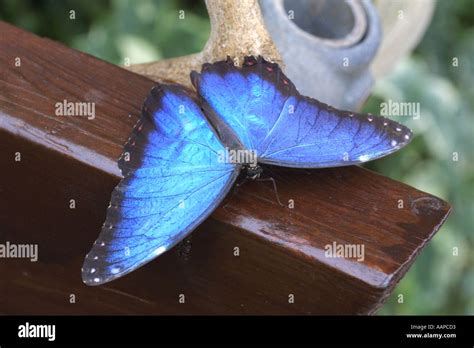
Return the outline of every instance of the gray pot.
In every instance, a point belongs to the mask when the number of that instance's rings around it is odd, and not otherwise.
[[[370,65],[378,49],[381,39],[381,27],[378,15],[372,3],[367,0],[259,0],[266,26],[286,65],[285,72],[302,94],[310,96],[341,109],[355,110],[359,108],[369,95],[374,82],[370,70]]]

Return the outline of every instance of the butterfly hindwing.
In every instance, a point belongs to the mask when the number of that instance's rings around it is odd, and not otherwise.
[[[261,58],[246,57],[241,68],[235,66],[231,60],[204,65],[200,74],[193,72],[191,78],[205,105],[214,112],[219,120],[232,129],[244,147],[256,151],[259,162],[290,167],[316,168],[341,166],[359,163],[382,157],[396,151],[407,144],[411,139],[411,132],[407,127],[386,118],[338,110],[316,100],[301,95],[276,64],[268,62]]]
[[[223,199],[238,175],[239,167],[219,160],[219,154],[224,148],[194,100],[181,87],[161,85],[152,90],[143,107],[142,115],[124,149],[119,165],[124,177],[113,192],[105,223],[99,236],[85,260],[82,273],[84,283],[91,285],[99,285],[121,276],[143,265],[172,247],[184,238],[212,212]]]

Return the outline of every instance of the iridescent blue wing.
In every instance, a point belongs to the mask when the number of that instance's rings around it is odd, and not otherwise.
[[[166,251],[183,239],[213,211],[222,200],[232,185],[239,171],[239,167],[222,161],[220,155],[224,148],[195,101],[181,88],[174,86],[158,86],[153,89],[144,104],[142,115],[124,149],[119,165],[124,177],[113,192],[105,223],[99,236],[85,259],[82,272],[83,281],[89,285],[99,285],[124,275],[146,263]]]
[[[240,141],[242,147],[256,151],[259,162],[291,167],[313,168],[342,166],[364,162],[385,156],[405,146],[411,139],[411,132],[407,127],[385,118],[337,110],[316,100],[301,95],[276,65],[268,62],[261,58],[246,57],[241,68],[235,67],[231,60],[204,65],[200,74],[193,72],[191,76],[193,83],[201,97],[206,110],[223,124],[216,123],[217,128],[231,128]]]

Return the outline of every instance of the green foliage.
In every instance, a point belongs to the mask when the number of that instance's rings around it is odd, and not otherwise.
[[[380,113],[380,103],[385,100],[420,102],[422,116],[417,120],[405,117],[393,118],[406,124],[414,131],[415,137],[409,146],[395,155],[369,164],[369,168],[445,199],[453,205],[453,211],[446,223],[422,253],[381,310],[380,314],[474,314],[474,236],[472,232],[474,211],[473,199],[474,181],[473,153],[474,125],[473,117],[474,103],[474,13],[471,0],[438,1],[436,13],[428,32],[415,53],[404,61],[387,77],[377,82],[375,89],[365,108],[365,112]],[[52,0],[0,0],[0,18],[38,34],[61,41],[70,46],[117,64],[122,64],[127,56],[132,64],[193,53],[201,50],[209,35],[210,27],[203,2],[162,0],[158,1],[104,0],[89,1],[73,0],[58,1]],[[404,303],[397,303],[397,294],[404,294]],[[185,10],[185,19],[179,19],[179,10]],[[453,256],[453,247],[459,247],[459,256]],[[457,68],[452,65],[455,56],[460,64]],[[459,161],[453,161],[453,152],[458,153]],[[75,10],[75,19],[70,19],[70,10]]]
[[[474,14],[472,10],[472,1],[440,1],[430,28],[414,54],[400,63],[389,76],[377,82],[373,95],[366,106],[365,112],[380,113],[380,103],[389,99],[401,102],[420,102],[422,116],[418,119],[402,117],[395,120],[406,124],[414,131],[415,137],[411,145],[395,155],[369,164],[370,168],[422,190],[441,197],[451,203],[453,207],[451,215],[438,233],[422,253],[381,310],[380,314],[474,314],[474,236],[471,231],[474,224],[474,160],[473,156],[474,144],[474,59]],[[459,248],[459,256],[453,256],[453,247]],[[404,303],[398,303],[398,294],[403,294]],[[453,153],[458,153],[458,161],[453,161]],[[453,66],[456,57],[459,66]]]
[[[130,64],[135,64],[194,53],[202,49],[210,33],[210,26],[204,4],[199,2],[162,0],[158,1],[148,0],[133,1],[129,0],[98,0],[92,1],[70,0],[61,1],[47,0],[40,1],[28,0],[21,1],[13,0],[0,0],[0,19],[10,22],[29,31],[63,42],[69,46],[116,64],[123,64],[125,58],[130,58]],[[75,19],[71,19],[71,11],[74,11]],[[184,11],[184,18],[180,18],[180,11]]]

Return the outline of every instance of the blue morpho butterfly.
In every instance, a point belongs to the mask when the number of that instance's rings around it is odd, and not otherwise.
[[[405,146],[411,139],[411,131],[404,126],[388,119],[338,110],[316,100],[301,95],[276,64],[270,63],[262,58],[245,57],[242,67],[236,67],[231,59],[203,65],[201,73],[191,72],[191,79],[199,98],[194,98],[191,92],[177,85],[158,85],[152,89],[143,106],[142,115],[124,148],[124,152],[118,163],[124,177],[113,192],[105,223],[99,236],[85,260],[82,271],[83,281],[89,285],[99,285],[120,277],[147,263],[171,248],[186,237],[216,209],[233,185],[240,172],[245,169],[250,177],[258,176],[260,168],[232,160],[222,161],[222,154],[227,151],[234,154],[245,151],[254,151],[259,163],[298,168],[319,168],[351,165],[383,157]]]

